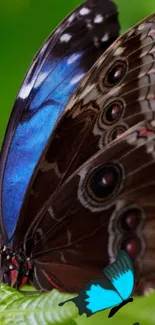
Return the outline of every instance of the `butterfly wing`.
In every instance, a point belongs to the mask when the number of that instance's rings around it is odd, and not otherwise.
[[[46,203],[46,207],[37,216],[37,222],[30,228],[25,237],[25,247],[33,247],[33,260],[35,271],[34,279],[37,278],[37,287],[46,289],[46,284],[48,280],[48,286],[55,286],[64,291],[77,292],[82,288],[85,282],[92,279],[90,272],[94,271],[94,278],[104,277],[102,271],[105,266],[114,259],[114,257],[121,248],[129,252],[132,256],[136,272],[136,279],[144,278],[153,272],[155,265],[152,257],[149,266],[147,258],[154,234],[143,231],[144,225],[151,226],[154,207],[153,201],[154,195],[154,183],[152,178],[154,167],[154,151],[155,131],[151,121],[149,122],[141,123],[129,130],[103,150],[100,151],[81,167],[64,183],[56,194]],[[123,276],[123,284],[126,279],[130,281],[122,294],[123,300],[131,294],[134,283],[132,274],[127,272],[127,275]],[[128,214],[134,206],[137,219],[136,225],[133,229],[128,222]],[[130,262],[123,259],[124,265],[120,264],[120,268],[126,267],[132,272],[132,267]],[[130,251],[130,243],[135,242],[136,251]],[[115,283],[119,290],[121,282],[118,279]],[[110,226],[114,221],[114,228],[112,234]],[[122,228],[121,237],[118,237],[118,232]],[[66,275],[62,272],[66,268]],[[82,271],[84,275],[82,278]]]
[[[144,124],[140,127],[137,123],[147,118],[154,119],[154,71],[153,67],[154,61],[154,15],[151,15],[120,38],[99,60],[85,78],[67,106],[63,115],[56,127],[43,155],[35,175],[32,180],[18,223],[14,244],[15,249],[19,248],[24,237],[24,249],[30,251],[34,248],[35,278],[38,288],[46,289],[47,281],[49,286],[57,286],[61,289],[73,292],[80,290],[85,282],[92,279],[88,271],[94,269],[95,277],[100,277],[103,269],[108,263],[113,261],[121,248],[126,250],[133,257],[137,278],[150,276],[154,272],[153,243],[153,236],[149,235],[147,229],[151,227],[151,217],[153,213],[153,191],[146,202],[147,185],[150,181],[150,171],[148,167],[153,161],[151,151],[154,145],[146,139],[153,134],[151,127]],[[123,140],[118,141],[111,145],[109,135],[125,121],[127,128],[137,124],[136,128],[125,134]],[[104,183],[103,190],[98,182],[101,176]],[[68,269],[69,279],[64,276],[64,268]],[[146,244],[143,228],[148,239]],[[92,156],[101,149],[98,156]],[[91,156],[91,163],[85,163]],[[146,145],[142,146],[138,145],[144,141]],[[84,162],[80,170],[76,169]],[[82,271],[86,274],[82,279]],[[146,173],[140,172],[146,168]],[[50,282],[52,275],[54,280]],[[74,280],[78,277],[79,281]]]
[[[125,300],[129,298],[132,294],[134,287],[134,269],[133,264],[130,257],[129,256],[124,250],[121,250],[117,256],[116,261],[110,264],[104,268],[104,273],[105,275],[113,285],[123,300]]]
[[[69,301],[71,301],[75,303],[79,311],[80,315],[84,313],[86,313],[87,317],[88,317],[97,312],[109,308],[118,304],[122,302],[121,298],[116,291],[113,285],[106,279],[99,279],[90,282],[86,284],[84,288],[82,289],[77,297],[68,300],[60,304],[61,306],[65,303]]]
[[[95,153],[109,143],[123,132],[137,123],[148,118],[152,118],[154,107],[154,69],[151,67],[154,63],[153,49],[154,45],[154,15],[151,16],[130,30],[112,45],[107,51],[92,68],[80,85],[76,93],[71,99],[66,107],[63,115],[57,124],[37,167],[30,184],[25,202],[24,213],[29,216],[29,221],[25,220],[28,225],[44,204],[45,201],[56,191],[58,186],[68,178],[75,170]],[[115,73],[120,77],[115,80]],[[146,76],[146,66],[148,73]]]
[[[71,95],[75,90],[80,80],[96,60],[118,35],[119,27],[117,20],[117,13],[116,6],[109,0],[103,1],[99,0],[95,1],[88,0],[78,8],[62,22],[51,36],[46,41],[34,59],[29,71],[23,83],[16,99],[8,126],[1,154],[0,183],[1,193],[0,197],[1,223],[1,233],[3,233],[3,237],[0,241],[2,243],[12,236],[14,231],[28,184],[44,148],[54,127],[56,122],[67,103]]]

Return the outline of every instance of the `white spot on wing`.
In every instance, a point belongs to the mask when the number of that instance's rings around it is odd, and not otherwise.
[[[55,217],[52,207],[49,207],[48,212],[50,216],[52,219],[57,221],[58,219]]]
[[[155,147],[154,146],[154,142],[149,142],[146,147],[146,150],[148,154],[154,154]]]
[[[32,88],[34,84],[34,80],[33,78],[31,82],[27,84],[22,86],[18,94],[18,98],[19,97],[22,99],[24,99],[28,97]]]
[[[73,84],[77,83],[78,82],[83,78],[85,74],[83,73],[78,75],[77,75],[72,79],[71,79],[70,83]]]
[[[137,132],[134,132],[132,133],[126,137],[126,142],[129,144],[134,144],[137,140]]]
[[[120,55],[124,52],[124,48],[122,47],[118,47],[114,53],[115,56]]]
[[[82,54],[78,54],[74,53],[75,54],[72,54],[69,58],[67,62],[67,64],[71,64],[75,62],[78,58],[80,58]]]
[[[80,95],[79,98],[80,99],[84,98],[95,86],[95,84],[89,84],[91,85],[87,85],[87,86]]]
[[[108,40],[109,38],[109,36],[107,32],[101,39],[102,42],[104,42]]]
[[[88,29],[92,30],[93,28],[92,24],[90,24],[92,23],[88,21],[87,24]]]
[[[62,35],[61,34],[60,41],[60,42],[64,42],[67,43],[72,37],[73,36],[67,33],[66,33]]]
[[[79,12],[81,16],[87,15],[90,11],[88,8],[84,7],[79,11]]]
[[[75,16],[75,14],[72,14],[68,19],[69,24],[70,23],[74,20]]]
[[[39,85],[40,87],[40,85],[46,78],[48,74],[47,72],[43,72],[45,73],[41,73],[38,77],[35,84],[35,88],[37,88]]]
[[[60,32],[62,32],[62,28],[60,26],[58,27],[57,27],[54,33],[55,35],[56,33],[56,35],[60,33],[61,34]]]
[[[118,86],[116,87],[111,89],[107,94],[106,96],[105,94],[105,99],[106,97],[110,98],[110,96],[112,96],[116,94],[120,91],[121,87],[122,86]]]
[[[98,14],[99,15],[96,15],[94,19],[94,23],[99,23],[103,22],[104,19],[102,15]]]
[[[145,28],[145,24],[141,24],[140,26],[139,24],[138,30],[140,30],[140,31],[144,29]]]
[[[155,53],[155,48],[153,47],[150,51],[150,52],[148,53],[153,54]],[[142,55],[140,56],[143,56],[143,52]],[[146,53],[147,53],[147,52],[146,51]]]
[[[66,260],[63,252],[62,251],[58,252],[60,253],[60,258],[62,262],[67,263],[67,260]]]
[[[40,54],[43,54],[47,48],[47,46],[48,46],[50,41],[52,40],[49,38],[42,47],[40,51]]]
[[[155,120],[152,120],[150,123],[151,126],[154,127],[155,127]]]
[[[127,37],[128,39],[131,35],[132,36],[133,33],[134,35],[135,29],[136,28],[132,29],[128,32]]]

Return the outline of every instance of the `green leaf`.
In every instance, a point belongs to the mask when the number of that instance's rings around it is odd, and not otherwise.
[[[73,295],[61,293],[55,289],[48,293],[41,293],[25,295],[23,293],[16,290],[3,284],[2,284],[0,288],[0,325],[55,325],[59,324],[76,325],[75,321],[72,320],[78,315],[78,311],[74,304],[69,305],[69,307],[66,306],[62,307],[59,306],[59,303],[72,297]]]

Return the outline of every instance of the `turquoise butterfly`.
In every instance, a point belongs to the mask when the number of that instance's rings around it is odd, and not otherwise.
[[[113,307],[109,313],[108,317],[112,317],[119,309],[128,303],[133,301],[132,295],[134,287],[134,269],[133,264],[128,254],[122,249],[117,256],[116,261],[112,263],[105,267],[103,272],[107,279],[99,279],[93,280],[87,283],[83,289],[82,289],[77,297],[68,300],[59,304],[60,306],[64,305],[67,301],[73,301],[76,305],[79,310],[80,315],[86,312],[87,318],[95,313],[105,309]]]

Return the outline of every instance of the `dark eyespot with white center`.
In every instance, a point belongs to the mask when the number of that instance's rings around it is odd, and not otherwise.
[[[111,130],[108,135],[108,139],[107,143],[109,143],[121,136],[127,129],[127,127],[123,125],[120,125],[116,127]]]
[[[118,60],[120,61],[116,61],[109,69],[106,74],[106,76],[104,80],[104,85],[107,87],[112,87],[118,85],[123,79],[127,72],[127,63],[124,61]]]
[[[110,199],[117,194],[120,188],[122,180],[122,170],[120,166],[121,165],[116,164],[108,163],[110,164],[102,165],[95,169],[90,173],[85,186],[88,196],[93,200],[100,203],[105,203]]]
[[[112,125],[116,123],[120,118],[123,115],[124,111],[124,106],[122,101],[120,100],[114,100],[114,101],[107,105],[104,109],[102,113],[101,118],[102,123],[108,125]]]

